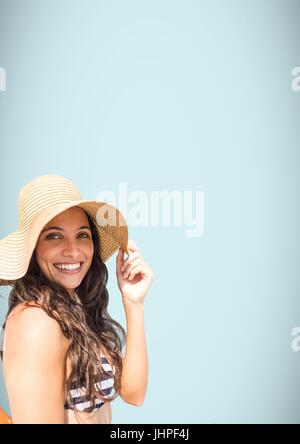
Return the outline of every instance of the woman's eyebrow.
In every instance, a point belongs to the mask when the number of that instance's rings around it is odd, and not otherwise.
[[[42,233],[49,230],[55,229],[56,230],[63,231],[65,230],[61,227],[56,226],[52,226],[47,228],[46,228],[42,230]],[[85,229],[87,229],[91,231],[90,227],[84,225],[80,227],[79,226],[78,230]]]

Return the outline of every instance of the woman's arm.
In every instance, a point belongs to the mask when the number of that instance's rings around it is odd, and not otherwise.
[[[123,362],[123,367],[121,381],[121,392],[120,394],[123,400],[133,405],[140,406],[144,401],[146,394],[148,379],[148,360],[144,327],[144,308],[143,303],[129,308],[125,309],[127,329],[125,356]]]
[[[120,396],[127,402],[139,406],[144,402],[147,388],[148,378],[148,362],[145,333],[144,328],[144,298],[149,289],[154,277],[153,271],[141,256],[139,249],[133,241],[129,239],[127,248],[128,256],[124,261],[124,252],[120,247],[116,260],[116,272],[118,281],[118,285],[122,295],[122,299],[125,310],[127,328],[126,341],[126,347],[121,379],[121,385]]]
[[[6,385],[12,417],[13,424],[22,423],[39,424],[64,423],[65,361],[67,349],[65,339],[58,323],[44,312],[40,307],[28,307],[10,316],[6,321],[5,336],[5,345],[3,359],[4,380]]]

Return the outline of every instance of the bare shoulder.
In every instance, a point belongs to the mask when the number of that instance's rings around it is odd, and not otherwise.
[[[63,333],[58,322],[47,314],[38,304],[32,303],[26,306],[24,303],[19,303],[12,311],[7,318],[5,326],[5,342],[6,348],[12,347],[16,351],[19,343],[23,347],[30,346],[30,350],[34,347],[42,348],[44,346],[56,349],[56,352],[64,354],[67,348],[68,342]]]
[[[50,316],[39,306],[18,306],[8,316],[5,327],[5,343],[3,352],[3,374],[12,413],[12,423],[64,423],[65,360],[67,352],[65,338],[58,322]]]

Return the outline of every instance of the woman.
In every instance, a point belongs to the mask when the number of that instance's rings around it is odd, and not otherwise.
[[[147,387],[148,364],[144,326],[144,298],[153,280],[153,272],[144,260],[134,242],[128,239],[127,225],[120,211],[104,202],[82,200],[79,192],[72,182],[62,176],[49,175],[36,178],[22,189],[19,196],[19,229],[0,241],[0,284],[13,286],[9,296],[9,309],[3,326],[4,333],[2,350],[3,373],[10,406],[12,423],[112,423],[111,403],[119,394],[125,402],[139,407],[144,401]],[[105,262],[117,249],[116,274],[126,317],[127,331],[107,313],[108,298],[107,286],[108,274]],[[126,346],[124,359],[121,354],[126,334]]]

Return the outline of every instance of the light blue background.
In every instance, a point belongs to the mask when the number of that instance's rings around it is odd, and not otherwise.
[[[155,281],[145,300],[145,323],[149,361],[149,382],[146,400],[138,409],[118,399],[112,403],[114,423],[300,423],[300,354],[291,350],[292,328],[300,325],[299,264],[299,187],[300,93],[293,92],[291,70],[300,64],[300,4],[298,0],[132,1],[0,0],[0,65],[6,69],[7,91],[0,93],[0,196],[1,210],[0,239],[17,229],[17,200],[20,187],[41,174],[60,174],[73,180],[86,198],[94,199],[103,188],[117,193],[119,183],[126,182],[129,190],[205,191],[205,224],[203,236],[196,238],[185,237],[185,227],[130,227],[130,234],[155,272]],[[124,310],[115,280],[115,256],[109,260],[110,314],[125,326]],[[1,287],[1,322],[6,314],[9,287]],[[0,405],[8,409],[3,381],[0,386]]]

